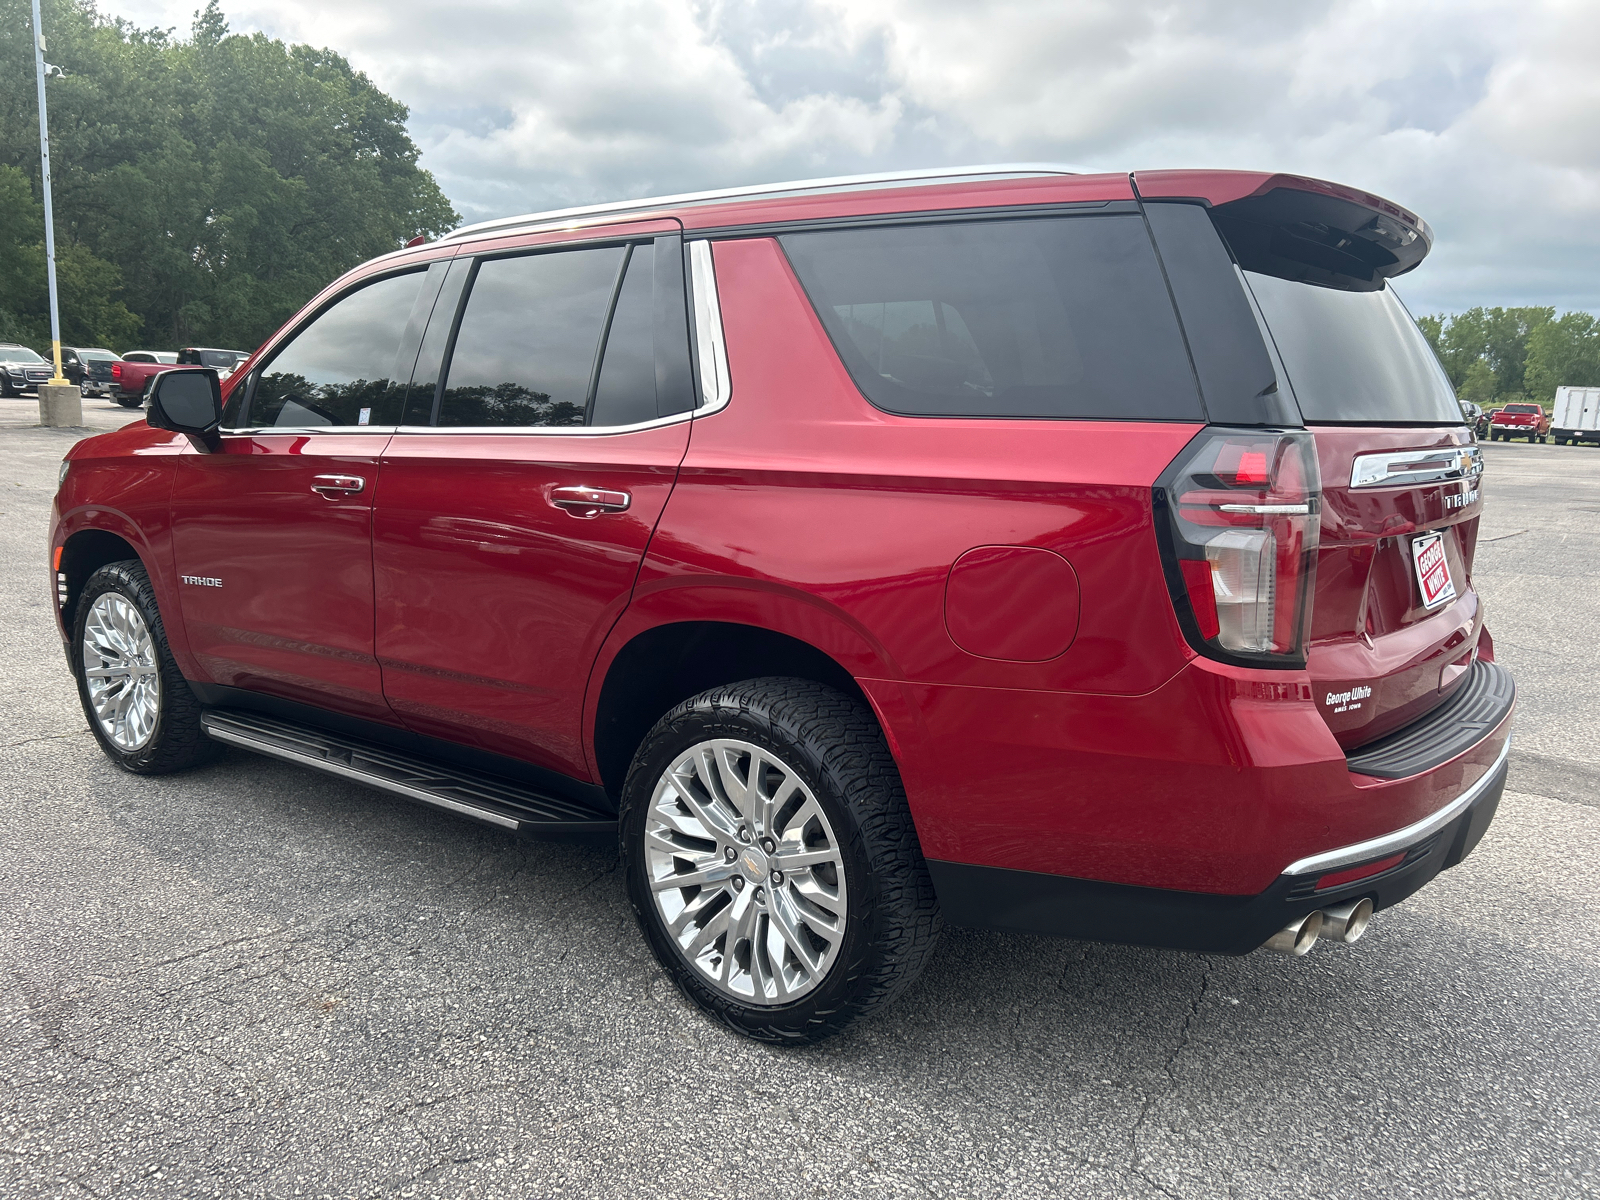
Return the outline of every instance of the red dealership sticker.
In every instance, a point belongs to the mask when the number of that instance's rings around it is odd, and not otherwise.
[[[1455,586],[1451,578],[1441,534],[1435,533],[1414,538],[1411,545],[1416,574],[1425,607],[1431,609],[1454,598],[1456,594]]]

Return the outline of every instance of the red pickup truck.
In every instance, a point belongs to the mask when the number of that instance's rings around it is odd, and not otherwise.
[[[1491,413],[1489,424],[1489,440],[1510,440],[1515,437],[1527,437],[1530,443],[1547,441],[1552,421],[1540,405],[1531,403],[1511,403]]]
[[[112,364],[113,389],[112,398],[125,407],[137,407],[142,404],[145,390],[150,378],[177,365],[178,357],[177,353],[136,350],[124,354],[121,361]]]

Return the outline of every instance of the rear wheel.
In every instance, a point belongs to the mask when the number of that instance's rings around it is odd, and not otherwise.
[[[71,658],[82,705],[91,729],[107,756],[125,769],[140,774],[160,774],[183,769],[215,756],[217,748],[200,727],[200,705],[172,658],[148,575],[137,559],[105,565],[90,577],[78,602],[72,623]]]
[[[636,753],[621,802],[621,845],[633,909],[659,962],[683,992],[709,1014],[741,1034],[764,1041],[799,1043],[818,1040],[889,1004],[914,981],[933,952],[942,923],[897,770],[870,710],[832,688],[806,680],[765,677],[714,689],[682,703],[657,724]]]

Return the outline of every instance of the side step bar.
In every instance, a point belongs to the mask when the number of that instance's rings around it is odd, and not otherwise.
[[[569,800],[534,791],[518,783],[457,768],[316,729],[245,711],[212,709],[202,713],[202,726],[214,740],[322,771],[514,832],[545,833],[602,833],[616,830],[616,818]]]

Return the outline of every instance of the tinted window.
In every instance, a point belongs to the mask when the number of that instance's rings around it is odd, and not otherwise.
[[[1248,281],[1279,354],[1305,422],[1311,423],[1460,423],[1461,417],[1454,392],[1428,344],[1393,290],[1346,291],[1246,271]]]
[[[117,356],[111,352],[99,349],[83,350],[81,353],[82,359],[96,361],[115,361]]]
[[[653,327],[653,254],[650,245],[633,248],[608,330],[590,424],[612,426],[652,420],[658,415]]]
[[[246,421],[251,427],[304,427],[396,424],[412,363],[399,363],[402,334],[425,277],[421,271],[381,279],[341,298],[283,346],[264,368],[255,387]]]
[[[1508,413],[1525,414],[1537,414],[1543,411],[1539,406],[1523,404],[1509,404],[1504,407],[1503,411]]]
[[[568,426],[584,424],[595,357],[627,247],[602,247],[482,261],[478,268],[452,352],[438,417],[440,426]]]
[[[889,411],[925,415],[1203,419],[1192,372],[1160,270],[1141,219],[1133,215],[884,228],[795,234],[782,239],[796,270],[855,382],[871,402]]]
[[[134,351],[124,356],[124,361],[146,363],[156,362],[155,355],[146,352]]]

